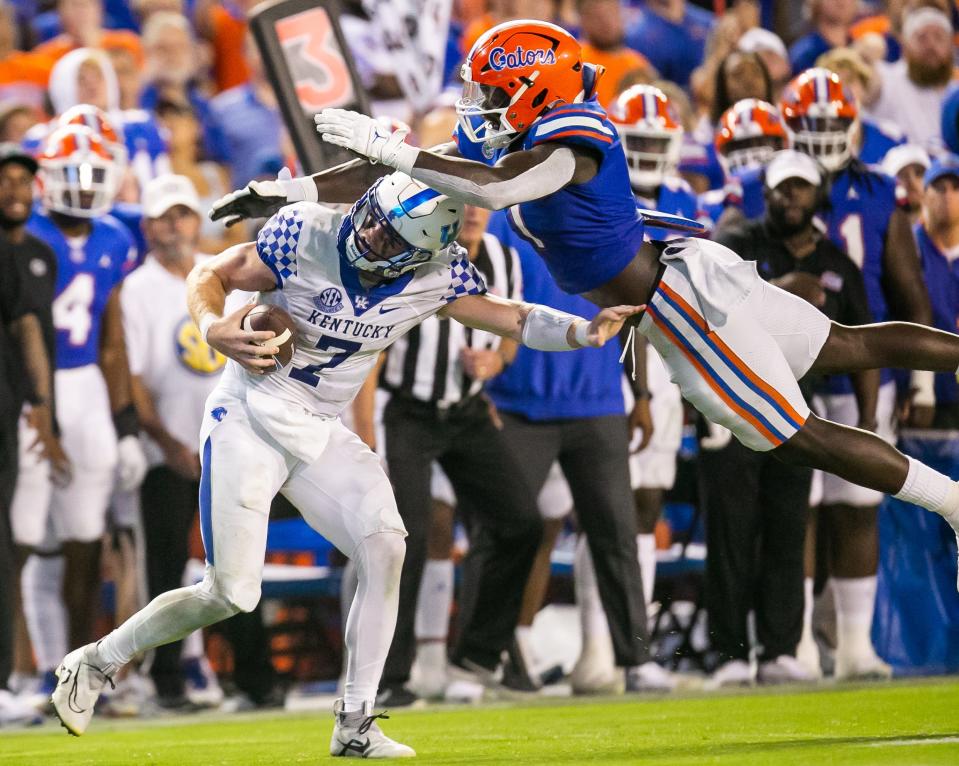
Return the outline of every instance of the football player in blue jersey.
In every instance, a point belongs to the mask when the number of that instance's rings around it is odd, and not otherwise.
[[[642,207],[693,219],[698,217],[697,199],[692,189],[677,173],[684,132],[675,109],[664,92],[655,86],[640,84],[631,87],[617,96],[609,110],[609,117],[619,133],[629,167],[629,178],[637,203]],[[678,235],[675,231],[647,227],[646,234],[653,239],[667,239]]]
[[[405,132],[387,130],[366,115],[327,108],[314,118],[322,138],[373,161],[371,166],[354,161],[309,178],[253,184],[218,201],[212,216],[234,220],[270,212],[293,198],[342,202],[359,184],[382,172],[375,163],[399,168],[446,194],[486,208],[508,208],[512,227],[537,248],[560,287],[603,306],[647,304],[637,330],[655,345],[685,397],[711,420],[727,427],[750,449],[773,450],[778,458],[824,470],[941,513],[959,531],[959,484],[899,452],[873,434],[829,422],[810,413],[795,381],[807,372],[836,373],[880,367],[901,367],[953,372],[959,365],[959,336],[901,322],[852,328],[832,323],[808,303],[761,281],[753,266],[719,245],[700,239],[644,243],[645,225],[671,225],[677,218],[638,209],[632,195],[625,156],[617,132],[592,94],[599,71],[582,60],[579,45],[566,31],[545,22],[523,20],[499,24],[477,39],[463,66],[464,91],[459,103],[458,147],[426,152],[405,143]],[[701,231],[694,221],[678,225]]]
[[[863,272],[871,314],[877,323],[895,319],[931,324],[931,312],[907,212],[900,206],[895,179],[866,167],[854,153],[859,114],[856,102],[835,72],[813,67],[794,79],[784,91],[780,109],[793,138],[794,148],[817,159],[830,175],[829,196],[817,213],[829,236]],[[824,476],[821,516],[832,531],[830,559],[839,622],[836,674],[842,678],[890,674],[888,667],[877,658],[870,641],[872,605],[875,599],[879,547],[877,513],[883,493],[832,476]],[[848,375],[829,375],[818,390],[818,410],[831,420],[871,430],[892,444],[895,440],[896,385],[891,370],[884,369],[878,387],[856,389]],[[911,423],[927,426],[934,409],[933,372],[913,372],[911,388]]]
[[[116,166],[109,147],[86,126],[67,126],[54,131],[45,141],[39,160],[38,182],[40,186],[42,209],[34,212],[27,225],[28,231],[48,244],[57,254],[57,277],[52,311],[56,342],[55,405],[64,447],[75,469],[71,481],[62,487],[20,476],[20,481],[36,488],[37,496],[30,510],[38,521],[48,517],[65,557],[63,599],[68,615],[70,645],[80,645],[90,639],[99,577],[100,542],[105,528],[107,505],[116,482],[129,489],[139,484],[147,465],[139,443],[130,394],[129,377],[117,288],[134,254],[132,241],[124,226],[107,215],[116,190]]]

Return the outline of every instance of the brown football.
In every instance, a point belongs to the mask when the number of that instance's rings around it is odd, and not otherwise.
[[[290,362],[295,349],[296,327],[293,319],[286,311],[276,305],[259,304],[252,307],[244,316],[241,323],[242,329],[249,331],[272,331],[276,336],[260,345],[275,345],[279,347],[279,353],[274,356],[275,369],[266,372],[277,372]]]

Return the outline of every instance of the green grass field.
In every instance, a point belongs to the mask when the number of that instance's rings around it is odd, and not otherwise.
[[[535,704],[399,711],[383,725],[389,734],[417,749],[420,761],[435,764],[577,764],[589,762],[625,764],[959,764],[959,679],[779,692],[756,691],[708,696],[544,700]],[[243,766],[255,764],[313,764],[326,761],[333,718],[323,715],[271,713],[230,716],[215,714],[147,722],[96,719],[87,734],[77,740],[54,726],[0,733],[0,765],[35,766],[113,765],[162,766]]]

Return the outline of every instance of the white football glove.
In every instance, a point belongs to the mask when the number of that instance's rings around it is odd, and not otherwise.
[[[405,143],[409,130],[406,126],[392,131],[381,122],[368,116],[349,110],[327,108],[314,116],[316,128],[323,140],[366,157],[373,163],[380,163],[409,174],[420,150]]]
[[[251,181],[245,188],[230,193],[217,200],[211,208],[210,217],[214,221],[223,219],[227,227],[249,218],[265,218],[272,215],[284,206],[299,201],[318,202],[318,196],[315,183],[310,176],[294,178],[289,170],[285,167],[280,170],[276,180]]]
[[[118,441],[117,487],[122,491],[130,491],[139,487],[145,476],[148,466],[139,438],[134,435],[126,435]]]

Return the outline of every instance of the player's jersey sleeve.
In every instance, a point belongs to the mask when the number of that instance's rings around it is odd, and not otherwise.
[[[463,253],[456,256],[450,265],[450,283],[443,298],[444,303],[449,303],[457,299],[470,295],[482,295],[487,293],[487,287],[485,281],[479,272]]]
[[[275,278],[277,289],[282,289],[288,281],[297,277],[302,264],[310,260],[320,262],[330,248],[335,254],[335,238],[341,216],[331,209],[314,203],[300,202],[283,208],[271,217],[261,229],[256,240],[257,253],[262,262],[269,267]]]
[[[564,143],[591,149],[603,156],[619,140],[617,131],[601,110],[590,108],[584,105],[573,104],[554,109],[532,127],[527,142],[527,148],[551,141]]]

